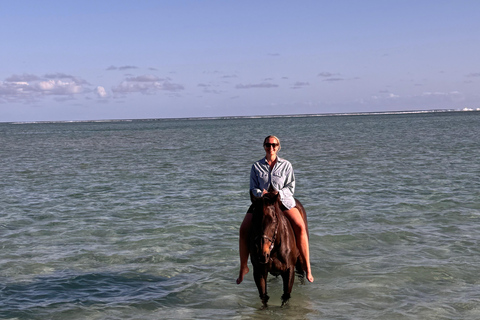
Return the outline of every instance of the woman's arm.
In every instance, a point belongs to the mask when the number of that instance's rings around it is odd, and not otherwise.
[[[257,173],[254,166],[252,166],[250,176],[250,189],[254,196],[256,197],[260,197],[263,195],[263,191],[264,191],[260,186],[260,181],[259,181]]]
[[[293,197],[295,188],[295,178],[293,170],[293,168],[290,164],[284,169],[287,169],[283,172],[284,178],[284,182],[283,186],[284,187],[279,190],[278,190],[280,197],[281,200],[286,198]]]

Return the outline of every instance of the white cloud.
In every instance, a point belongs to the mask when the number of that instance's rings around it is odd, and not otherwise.
[[[119,70],[127,70],[131,69],[135,69],[139,68],[135,66],[131,66],[127,65],[128,66],[123,66],[119,67]]]
[[[133,82],[154,82],[165,81],[165,80],[153,75],[140,75],[142,76],[130,77],[126,78],[126,81]]]
[[[107,97],[108,95],[104,87],[100,86],[96,87],[94,91],[100,99],[101,97],[102,99]]]
[[[112,65],[106,69],[107,71],[118,70],[122,71],[125,70],[134,69],[138,69],[138,67],[134,66],[127,65],[125,66],[117,67],[113,65]]]
[[[173,92],[175,92],[179,91],[184,90],[184,87],[182,85],[168,82],[169,81],[166,81],[163,83],[162,90]]]
[[[292,87],[293,89],[297,89],[306,87],[310,85],[309,82],[306,82],[298,81],[294,83]]]
[[[71,95],[80,93],[83,91],[83,87],[74,81],[50,80],[41,81],[37,84],[37,88],[42,92],[46,94],[61,95]]]
[[[335,78],[328,78],[323,80],[323,81],[330,82],[342,81],[345,80],[345,79],[337,77],[333,77]]]
[[[21,75],[17,75],[15,74],[11,76],[6,79],[7,82],[26,82],[35,81],[40,79],[37,75],[27,74],[25,73]]]
[[[41,90],[49,91],[47,90],[53,90],[55,86],[55,82],[53,80],[49,80],[47,81],[43,81],[39,83],[38,83],[37,87]]]
[[[451,92],[424,92],[423,91],[422,96],[451,96],[458,95],[461,93],[457,91],[453,91]]]
[[[328,77],[326,78],[336,76],[340,75],[338,73],[324,72],[320,72],[318,75],[318,77]]]
[[[72,82],[74,82],[78,84],[88,84],[88,82],[78,77],[62,73],[57,73],[53,74],[48,74],[44,75],[45,78],[50,79],[59,79],[68,80]]]
[[[259,83],[257,84],[246,84],[248,85],[240,84],[236,85],[236,88],[239,89],[245,89],[262,88],[274,88],[279,87],[278,85],[270,83]]]
[[[163,79],[153,75],[142,75],[140,76],[132,77],[128,77],[118,85],[112,88],[112,92],[121,94],[132,93],[152,94],[158,91],[162,91],[177,92],[185,89],[181,84],[170,83],[170,79]]]
[[[25,94],[29,91],[31,91],[31,87],[30,89],[28,82],[10,82],[6,81],[8,82],[0,82],[0,98],[6,99],[7,100],[11,100],[17,98],[15,97],[20,97]]]
[[[5,82],[0,82],[0,102],[23,102],[36,101],[47,96],[66,97],[72,98],[74,95],[91,92],[88,82],[78,77],[61,73],[54,74],[47,74],[42,77],[30,74],[15,75],[15,74],[7,78]]]

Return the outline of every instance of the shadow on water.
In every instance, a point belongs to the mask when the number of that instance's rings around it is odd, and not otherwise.
[[[167,306],[177,305],[182,302],[181,292],[188,289],[189,285],[194,281],[180,277],[168,278],[136,273],[98,273],[76,274],[66,272],[58,274],[37,278],[32,281],[5,284],[0,287],[0,318],[4,319],[13,318],[41,318],[42,310],[61,309],[70,308],[74,305],[84,307],[104,305],[104,306],[123,305],[144,310],[152,310]]]

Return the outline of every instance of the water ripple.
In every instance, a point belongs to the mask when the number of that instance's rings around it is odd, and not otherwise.
[[[214,120],[191,121],[177,120],[58,124],[0,125],[2,147],[0,192],[0,319],[250,319],[292,318],[313,319],[479,319],[480,293],[478,277],[480,229],[480,149],[478,113],[449,114]],[[297,179],[296,195],[307,208],[310,235],[312,266],[316,281],[312,284],[295,283],[290,304],[281,309],[282,280],[272,277],[268,281],[271,306],[262,311],[251,271],[239,287],[234,283],[238,270],[238,227],[249,205],[248,176],[251,164],[262,156],[261,139],[272,132],[282,139],[281,155],[293,163]]]

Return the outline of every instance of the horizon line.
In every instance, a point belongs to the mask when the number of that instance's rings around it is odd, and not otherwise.
[[[51,120],[29,121],[10,121],[0,122],[6,124],[31,124],[54,123],[69,123],[108,122],[120,122],[143,121],[177,120],[216,120],[239,119],[257,119],[280,118],[290,118],[313,117],[345,116],[377,115],[400,114],[440,113],[457,112],[480,111],[480,108],[473,109],[471,108],[465,108],[461,109],[440,109],[418,110],[390,111],[353,112],[333,113],[303,114],[270,115],[233,116],[222,116],[200,117],[202,116],[194,117],[148,118],[116,119],[102,119],[80,120]]]

